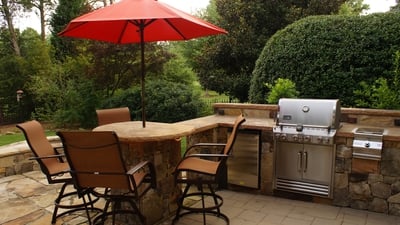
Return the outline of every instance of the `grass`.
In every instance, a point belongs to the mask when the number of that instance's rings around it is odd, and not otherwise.
[[[0,146],[2,146],[17,142],[26,140],[23,134],[24,133],[17,133],[13,134],[8,134],[0,135]],[[55,135],[55,131],[46,131],[46,136],[53,136]]]

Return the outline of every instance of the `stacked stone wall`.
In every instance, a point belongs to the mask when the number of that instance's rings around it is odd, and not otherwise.
[[[381,161],[367,160],[361,167],[353,164],[360,163],[352,158],[352,144],[353,138],[338,137],[336,141],[337,145],[335,172],[334,194],[333,205],[348,207],[393,215],[400,215],[400,143],[396,142],[385,141],[383,145],[382,156]],[[369,167],[376,165],[377,169],[371,171]],[[354,171],[358,167],[364,168],[365,171],[360,170]]]

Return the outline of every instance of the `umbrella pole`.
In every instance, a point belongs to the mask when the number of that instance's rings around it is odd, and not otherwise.
[[[141,95],[142,113],[142,125],[144,129],[146,127],[145,120],[146,120],[145,115],[145,68],[144,45],[144,29],[141,25],[140,29],[141,43]]]

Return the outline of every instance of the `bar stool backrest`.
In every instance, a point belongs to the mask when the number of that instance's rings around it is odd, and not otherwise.
[[[111,123],[131,121],[131,117],[129,108],[127,107],[123,107],[119,108],[101,109],[96,110],[97,117],[99,126]]]

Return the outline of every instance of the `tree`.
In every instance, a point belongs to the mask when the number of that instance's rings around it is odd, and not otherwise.
[[[23,64],[22,74],[24,78],[23,85],[18,88],[24,91],[23,101],[25,105],[24,111],[30,116],[31,113],[35,111],[35,107],[41,107],[40,102],[36,102],[34,98],[36,91],[31,89],[34,83],[35,77],[41,77],[46,78],[50,74],[54,73],[54,66],[52,62],[50,50],[50,45],[42,40],[40,35],[32,28],[29,28],[24,30],[21,34],[20,40],[21,46],[21,53],[24,60],[24,66]]]
[[[268,39],[276,32],[297,19],[312,15],[336,13],[344,0],[330,0],[290,1],[282,1],[274,0],[270,1],[260,0],[213,0],[209,9],[209,16],[218,17],[210,20],[219,22],[216,24],[226,29],[230,33],[227,35],[222,35],[208,39],[204,42],[201,50],[201,54],[197,55],[194,65],[194,69],[198,73],[201,84],[206,88],[214,90],[220,93],[225,93],[244,102],[248,100],[248,93],[250,86],[251,75],[256,61],[263,47]]]
[[[10,41],[12,45],[14,54],[18,56],[21,56],[20,49],[18,42],[17,32],[14,27],[13,23],[13,19],[18,10],[20,10],[20,6],[17,2],[16,0],[1,0],[0,11],[2,15],[2,16],[6,23],[10,34]]]
[[[25,8],[29,11],[33,9],[37,9],[38,11],[39,16],[40,20],[41,30],[40,32],[42,41],[45,41],[46,37],[46,18],[50,12],[56,4],[56,0],[20,0],[21,4],[23,4]]]
[[[54,46],[55,52],[55,58],[62,61],[66,59],[67,56],[72,56],[77,55],[77,51],[75,42],[79,42],[79,41],[66,38],[60,38],[57,34],[62,31],[69,22],[74,18],[85,12],[89,11],[86,4],[86,0],[59,0],[59,3],[51,17],[50,22],[50,30],[52,35],[50,40],[52,45]]]
[[[390,11],[395,12],[400,12],[400,7],[399,0],[396,0],[396,5],[395,5],[392,7],[391,7]]]
[[[359,15],[365,10],[369,10],[369,5],[365,4],[363,4],[363,0],[348,0],[340,6],[339,13],[337,14],[342,15]]]
[[[98,41],[86,41],[85,50],[80,51],[81,54],[88,55],[91,64],[90,71],[85,71],[82,75],[94,81],[95,84],[98,89],[103,91],[105,97],[110,97],[119,89],[126,89],[132,86],[140,84],[140,76],[141,72],[140,61],[140,45],[136,44],[128,44],[120,45],[112,43],[106,43]],[[146,43],[146,78],[149,78],[153,76],[158,76],[162,73],[163,65],[172,57],[165,49],[163,45],[151,43]]]

